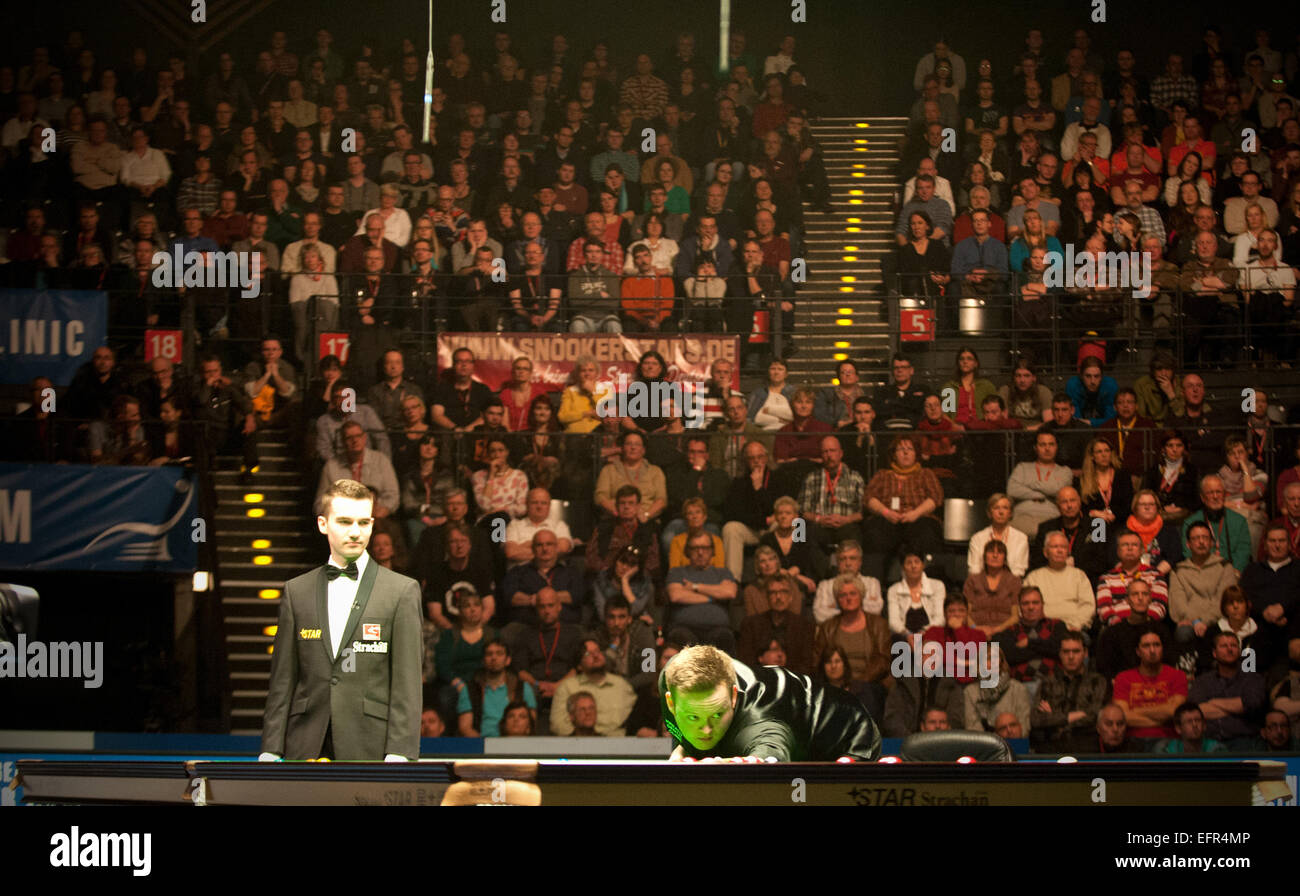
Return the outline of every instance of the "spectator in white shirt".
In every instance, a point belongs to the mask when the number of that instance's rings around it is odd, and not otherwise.
[[[126,187],[133,202],[145,204],[153,203],[155,212],[161,221],[170,216],[172,203],[167,187],[172,175],[170,164],[162,151],[150,146],[148,133],[144,127],[137,126],[131,130],[131,149],[123,154],[119,174],[120,183]]]
[[[939,176],[934,160],[926,156],[918,162],[916,175],[908,179],[904,187],[903,205],[911,200],[915,192],[915,185],[917,176],[927,174],[934,178],[935,186],[934,195],[938,198],[945,200],[956,215],[955,197],[949,179]]]
[[[569,554],[573,546],[570,530],[564,521],[551,515],[551,496],[547,489],[538,487],[530,490],[526,498],[526,515],[508,523],[505,533],[505,553],[508,564],[512,566],[531,562],[533,558],[533,538],[537,531],[546,530],[552,532],[557,537],[559,557],[563,558]]]
[[[361,216],[360,223],[354,235],[361,236],[366,234],[365,226],[366,220],[370,215],[378,214],[384,223],[383,237],[401,248],[406,247],[410,240],[412,229],[412,222],[407,211],[397,206],[401,193],[394,184],[384,184],[380,189],[380,206],[367,212]]]
[[[864,551],[856,540],[845,540],[838,545],[835,555],[836,573],[818,584],[812,607],[814,619],[818,625],[841,612],[834,594],[834,586],[837,576],[847,574],[857,575],[864,594],[862,608],[867,613],[880,614],[884,608],[879,581],[872,577],[860,574]]]
[[[1012,501],[1006,494],[996,493],[989,497],[986,506],[991,525],[977,532],[971,539],[968,550],[968,575],[976,575],[983,572],[983,552],[985,544],[992,538],[1002,542],[1007,546],[1007,565],[1013,574],[1023,578],[1028,568],[1029,560],[1028,538],[1023,532],[1009,525],[1012,515]]]

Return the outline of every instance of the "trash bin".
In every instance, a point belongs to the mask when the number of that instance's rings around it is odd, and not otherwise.
[[[959,303],[959,313],[958,330],[965,335],[983,335],[990,326],[988,315],[989,311],[985,300],[976,298],[962,298]]]
[[[971,499],[961,498],[945,498],[944,509],[943,529],[945,543],[968,544],[972,536],[986,525],[983,505]]]

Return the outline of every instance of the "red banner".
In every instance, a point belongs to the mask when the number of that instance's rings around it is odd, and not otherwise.
[[[475,354],[475,378],[497,392],[511,379],[511,364],[516,357],[526,357],[533,362],[533,380],[554,391],[563,390],[578,357],[589,356],[598,364],[598,380],[616,384],[621,373],[633,379],[637,361],[645,351],[656,350],[666,359],[668,370],[665,379],[672,381],[699,382],[708,379],[711,364],[720,358],[733,363],[733,388],[739,389],[739,336],[692,334],[681,336],[543,334],[521,333],[443,333],[438,338],[438,368],[440,372],[450,368],[453,350],[469,348]]]

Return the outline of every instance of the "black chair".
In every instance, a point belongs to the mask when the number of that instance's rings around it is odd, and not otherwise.
[[[994,733],[962,730],[913,733],[904,739],[900,752],[900,758],[906,762],[954,762],[961,757],[968,756],[979,762],[1015,762],[1015,757],[1009,745],[1005,740]]]

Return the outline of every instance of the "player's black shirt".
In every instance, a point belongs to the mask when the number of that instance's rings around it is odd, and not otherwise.
[[[751,668],[734,660],[739,692],[734,719],[726,734],[711,751],[699,751],[683,739],[663,696],[667,692],[666,676],[661,671],[658,684],[662,714],[675,746],[682,745],[685,755],[697,758],[710,757],[754,756],[782,761],[834,761],[843,756],[875,761],[881,754],[881,737],[879,729],[859,700],[847,691],[814,683],[810,678],[776,667]]]

